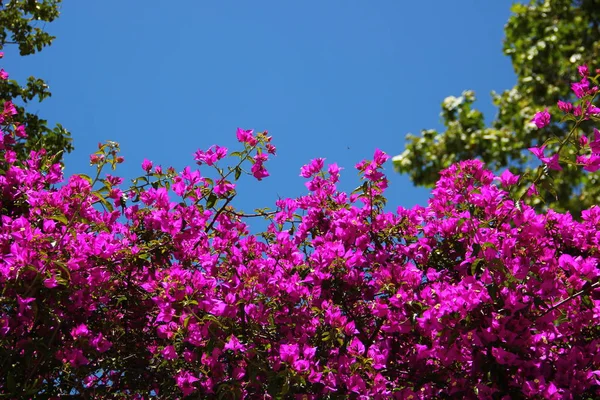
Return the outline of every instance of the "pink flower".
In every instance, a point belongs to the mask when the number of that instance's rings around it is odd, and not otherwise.
[[[589,104],[589,101],[588,103],[588,107],[586,110],[586,116],[595,115],[600,114],[600,108],[593,105],[594,104]]]
[[[169,345],[164,348],[161,352],[162,356],[167,360],[171,360],[175,359],[179,356],[178,355],[174,346],[173,345]]]
[[[559,163],[559,154],[555,153],[552,157],[548,158],[549,157],[545,157],[541,159],[548,167],[550,169],[559,171],[563,169],[562,168]]]
[[[15,129],[14,131],[16,136],[20,138],[27,138],[28,136],[25,130],[25,126],[23,125],[18,125]]]
[[[496,347],[492,347],[492,354],[496,359],[499,364],[504,365],[510,365],[514,363],[518,358],[514,354],[507,351],[501,348]]]
[[[280,347],[280,354],[281,360],[288,363],[288,364],[292,364],[295,362],[299,355],[299,348],[297,344],[282,344]]]
[[[300,176],[306,178],[310,178],[314,175],[318,173],[323,169],[324,165],[324,158],[318,158],[317,159],[313,159],[310,163],[301,167],[301,171]]]
[[[64,363],[70,363],[73,367],[77,368],[88,364],[89,360],[85,357],[81,349],[69,349],[65,350],[60,350],[56,355],[57,359]]]
[[[366,386],[364,380],[357,374],[353,374],[348,383],[348,389],[352,392],[360,394],[360,393],[364,393],[366,389]]]
[[[142,169],[148,173],[150,173],[151,169],[152,169],[153,165],[152,161],[148,160],[149,159],[144,159],[142,163]]]
[[[229,340],[225,345],[223,349],[226,350],[230,350],[234,352],[242,351],[246,351],[246,347],[242,344],[239,341],[234,335],[231,335],[230,339]]]
[[[549,124],[551,119],[551,116],[546,108],[544,111],[536,113],[532,120],[537,127],[539,129],[543,128]]]
[[[535,184],[531,184],[527,191],[527,196],[532,197],[530,196],[535,196],[539,195],[539,193]]]
[[[4,69],[1,69],[0,72],[0,79],[2,80],[6,80],[8,79],[9,75]]]
[[[214,193],[218,196],[221,196],[235,189],[236,185],[227,181],[223,179],[219,179],[221,180],[218,180],[213,189]]]
[[[292,366],[296,371],[301,373],[306,372],[310,369],[310,365],[309,361],[300,359],[295,361],[292,364]]]
[[[56,280],[56,276],[52,275],[51,277],[45,279],[44,282],[44,286],[49,289],[54,288],[58,286],[58,281]]]
[[[363,356],[365,349],[365,347],[361,341],[356,337],[354,337],[348,346],[348,353],[354,357]]]
[[[89,335],[90,333],[88,327],[84,324],[79,324],[79,325],[71,330],[71,334],[75,340],[81,337],[85,337]]]
[[[228,149],[226,148],[215,145],[212,146],[205,152],[201,150],[197,150],[194,154],[194,158],[197,162],[198,165],[202,165],[203,163],[209,166],[213,165],[218,161],[224,158],[227,154]]]
[[[557,153],[550,157],[545,157],[544,154],[545,144],[540,147],[534,147],[527,149],[530,151],[539,159],[551,169],[556,170],[563,170],[559,163],[559,154]]]
[[[508,169],[507,169],[501,174],[500,179],[502,186],[506,187],[511,186],[517,183],[519,179],[519,177],[521,176],[512,174],[510,170]]]
[[[254,158],[254,163],[251,168],[252,175],[259,181],[266,177],[270,176],[269,175],[268,171],[265,169],[263,163],[268,160],[267,159],[267,155],[265,154],[257,154]]]
[[[600,154],[600,131],[597,130],[599,129],[594,128],[594,139],[591,141],[589,143],[592,153],[599,154]]]
[[[376,149],[374,155],[373,161],[378,165],[376,166],[381,166],[391,157],[379,149]]]
[[[16,107],[15,107],[13,103],[9,100],[4,103],[4,115],[16,115],[17,113]]]
[[[253,130],[244,130],[240,128],[237,128],[237,133],[236,133],[238,141],[244,143],[246,143],[251,146],[255,146],[258,142],[257,140],[253,135]]]
[[[93,337],[90,341],[91,346],[98,351],[98,352],[103,353],[107,351],[112,347],[112,343],[110,341],[106,340],[102,334],[103,333],[99,333],[98,335]]]
[[[595,172],[599,170],[600,170],[600,154],[592,153],[591,155],[587,156],[578,156],[577,158],[577,162],[582,165],[583,165],[583,169],[589,172]]]
[[[579,82],[573,83],[572,82],[571,87],[573,91],[578,98],[581,98],[585,96],[588,92],[590,88],[589,87],[589,81],[585,78],[584,78]]]
[[[99,379],[97,376],[93,375],[88,375],[83,381],[84,387],[89,388],[95,384],[98,380]]]
[[[330,164],[328,167],[328,172],[330,176],[330,180],[333,184],[339,181],[340,173],[341,169],[335,162],[334,164]]]
[[[558,108],[562,111],[566,113],[570,112],[573,108],[573,105],[570,103],[559,100],[557,104]]]
[[[200,380],[197,378],[188,371],[180,371],[175,377],[176,383],[179,388],[186,397],[197,390],[193,385],[196,382]]]

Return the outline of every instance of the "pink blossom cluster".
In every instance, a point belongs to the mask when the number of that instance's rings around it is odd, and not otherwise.
[[[270,224],[263,234],[251,234],[245,220],[248,215],[230,206],[238,179],[247,174],[259,180],[269,175],[264,164],[275,151],[268,134],[239,129],[237,135],[243,149],[227,156],[228,150],[217,146],[194,154],[200,168],[213,168],[221,178],[210,180],[203,169],[165,170],[146,159],[142,165],[144,174],[126,189],[118,177],[102,173],[105,166],[121,163],[116,143],[102,144],[92,160],[98,171],[96,179],[76,174],[64,182],[61,167],[42,151],[19,161],[11,149],[22,133],[12,122],[12,104],[6,103],[2,112],[3,144],[0,155],[0,393],[8,397],[80,395],[90,398],[298,398],[417,399],[440,398],[502,399],[521,398],[570,399],[600,396],[600,299],[599,278],[600,206],[584,211],[580,221],[551,210],[540,214],[525,204],[518,207],[507,192],[519,179],[508,171],[497,177],[478,161],[463,161],[442,172],[427,206],[387,211],[385,195],[388,183],[382,168],[389,156],[377,149],[373,158],[356,164],[362,185],[351,194],[337,190],[341,168],[317,158],[300,169],[308,190],[304,196],[277,200],[274,212],[260,212]]]
[[[577,122],[567,137],[561,138],[559,147],[552,156],[546,157],[544,153],[548,143],[556,140],[553,138],[545,143],[529,149],[547,168],[560,171],[563,167],[559,164],[561,151],[573,136],[578,136],[578,150],[588,153],[576,158],[575,162],[589,172],[595,172],[600,169],[600,132],[594,128],[594,138],[591,142],[584,134],[578,135],[578,127],[583,121],[600,121],[600,108],[593,104],[600,90],[597,85],[600,69],[596,71],[596,76],[591,76],[588,66],[582,65],[577,68],[582,80],[572,83],[571,88],[573,93],[580,101],[580,105],[575,105],[570,102],[559,100],[556,106],[564,113],[563,118]],[[551,116],[547,108],[543,111],[535,114],[532,121],[538,129],[544,128],[550,124]]]

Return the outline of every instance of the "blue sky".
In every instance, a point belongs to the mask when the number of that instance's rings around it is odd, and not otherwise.
[[[478,95],[478,106],[490,120],[494,113],[489,93],[513,87],[515,79],[509,59],[502,54],[503,27],[509,17],[511,0],[433,0],[428,2],[335,0],[318,1],[216,1],[154,2],[104,0],[100,1],[64,1],[60,19],[46,27],[57,38],[54,44],[38,55],[21,58],[8,48],[3,67],[21,83],[29,74],[45,79],[53,93],[51,98],[28,109],[53,122],[59,122],[72,132],[76,150],[66,158],[67,173],[92,173],[88,155],[96,150],[97,142],[119,141],[126,162],[116,173],[128,179],[142,174],[140,164],[144,158],[180,170],[193,163],[193,151],[217,144],[236,150],[235,127],[270,131],[279,154],[266,165],[272,175],[261,183],[247,178],[239,187],[237,206],[248,212],[258,207],[273,206],[277,197],[294,197],[306,192],[299,168],[313,158],[322,157],[343,167],[341,189],[352,190],[358,183],[353,164],[372,155],[378,147],[392,156],[402,152],[405,133],[440,127],[440,105],[444,98],[472,88]],[[413,187],[407,177],[394,173],[391,162],[386,165],[391,184],[387,192],[390,210],[426,203],[430,191]]]

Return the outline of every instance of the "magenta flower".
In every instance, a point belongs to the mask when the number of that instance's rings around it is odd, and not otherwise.
[[[301,359],[297,359],[299,360],[295,360],[292,364],[292,367],[298,372],[303,373],[309,371],[310,367],[310,362],[306,360]]]
[[[559,155],[560,154],[556,153],[551,157],[545,157],[541,159],[548,167],[549,169],[556,170],[562,170],[562,168],[559,163]]]
[[[65,350],[61,350],[56,354],[57,359],[65,363],[70,363],[73,367],[77,368],[89,364],[89,360],[85,357],[81,349],[69,349]]]
[[[282,344],[280,347],[280,354],[281,360],[290,364],[292,364],[295,362],[299,355],[299,348],[297,344]]]
[[[557,104],[558,108],[562,111],[566,113],[571,112],[573,108],[573,105],[570,103],[559,100]]]
[[[152,161],[148,160],[149,159],[144,159],[142,163],[142,169],[148,173],[150,173],[151,169],[152,169],[153,165]]]
[[[168,345],[170,346],[166,346],[161,352],[161,355],[167,360],[172,360],[177,358],[178,356],[177,352],[174,346],[172,345]]]
[[[518,358],[514,354],[507,351],[501,348],[495,347],[493,348],[492,349],[492,355],[495,357],[499,364],[503,365],[512,364]]]
[[[77,339],[81,337],[85,337],[89,335],[90,333],[89,329],[88,328],[85,324],[80,324],[71,330],[71,334],[74,339]]]
[[[15,107],[13,103],[9,100],[4,103],[4,112],[3,112],[5,116],[8,115],[16,115],[17,113],[16,107]]]
[[[588,116],[592,115],[596,115],[600,114],[600,108],[595,106],[591,104],[588,104],[588,108],[586,110],[586,115]]]
[[[212,166],[218,161],[224,158],[227,154],[228,149],[226,148],[215,145],[212,146],[205,152],[201,150],[197,150],[194,154],[194,158],[197,162],[198,165],[207,164],[205,165]]]
[[[374,155],[373,159],[377,166],[381,166],[391,157],[379,149],[376,149]]]
[[[577,157],[577,162],[584,167],[582,168],[589,172],[595,172],[600,170],[600,154],[594,153],[587,156],[583,155]]]
[[[188,371],[180,371],[175,377],[176,383],[179,388],[186,397],[197,390],[194,386],[195,381],[196,382],[200,380],[193,375],[193,374]]]
[[[85,379],[84,377],[83,383],[84,387],[89,388],[93,386],[98,380],[99,379],[97,376],[93,375],[88,375]]]
[[[365,351],[365,347],[363,343],[356,337],[354,337],[348,346],[348,353],[353,356],[356,357],[363,356],[363,355]]]
[[[572,90],[578,98],[582,98],[583,97],[587,94],[590,89],[589,82],[586,78],[583,78],[580,82],[572,83],[571,86]]]
[[[314,175],[317,174],[323,169],[324,165],[324,160],[326,160],[322,158],[316,158],[318,159],[313,159],[310,163],[301,167],[301,171],[300,176],[304,177],[305,178],[310,178]]]
[[[510,170],[506,169],[500,176],[500,178],[501,184],[505,187],[511,186],[517,183],[519,179],[519,177],[521,176],[512,174]]]
[[[357,374],[353,374],[348,383],[348,389],[352,392],[360,394],[360,393],[364,393],[366,389],[366,386],[364,380]]]
[[[594,128],[594,138],[589,143],[591,151],[596,154],[600,154],[600,132],[598,129]]]
[[[549,113],[547,109],[544,110],[544,111],[536,113],[532,120],[537,127],[539,129],[543,128],[549,124],[551,119],[551,115]]]
[[[267,155],[265,154],[257,154],[254,158],[254,163],[251,168],[252,175],[259,181],[266,177],[270,176],[269,175],[268,171],[265,169],[263,163],[268,160],[267,159]]]
[[[540,147],[534,147],[527,149],[530,151],[539,159],[551,169],[556,170],[563,170],[559,163],[559,154],[557,153],[550,157],[545,157],[544,154],[545,144]]]
[[[103,353],[107,351],[112,347],[112,343],[106,339],[104,337],[101,332],[99,334],[93,337],[90,341],[90,343],[94,349],[96,349],[98,352]]]
[[[50,289],[58,286],[58,282],[56,278],[57,277],[53,275],[50,277],[45,279],[44,282],[43,281],[45,287]]]
[[[244,143],[246,143],[251,146],[255,146],[258,142],[257,140],[253,135],[253,130],[244,130],[240,128],[237,128],[237,133],[236,133],[238,141]]]
[[[539,193],[535,184],[531,184],[527,191],[527,196],[532,197],[530,196],[535,196],[539,195]]]
[[[246,346],[239,342],[239,341],[233,334],[223,348],[225,350],[230,350],[234,352],[242,351],[246,351]]]
[[[214,193],[218,196],[222,196],[227,193],[235,189],[236,185],[227,181],[223,180],[225,179],[221,179],[216,182],[216,183],[213,189]]]

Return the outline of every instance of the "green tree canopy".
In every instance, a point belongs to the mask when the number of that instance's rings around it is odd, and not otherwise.
[[[41,79],[30,76],[24,85],[12,79],[6,80],[0,80],[0,97],[3,101],[12,100],[17,105],[18,113],[15,117],[17,123],[24,124],[27,129],[28,138],[15,148],[20,158],[26,158],[30,151],[45,148],[49,154],[56,155],[58,160],[62,159],[62,155],[73,150],[71,135],[62,125],[58,124],[52,128],[48,127],[48,122],[37,115],[26,111],[27,104],[36,101],[41,102],[51,95],[47,84]],[[52,43],[55,38],[44,30],[46,23],[54,21],[59,16],[61,0],[30,0],[0,1],[0,50],[11,45],[17,46],[21,56],[33,55]]]
[[[548,150],[553,148],[552,139],[565,137],[566,133],[556,104],[558,100],[571,101],[574,95],[568,90],[570,83],[578,80],[576,65],[589,64],[591,69],[600,67],[600,0],[532,0],[528,5],[517,3],[512,6],[512,14],[505,28],[504,54],[510,56],[517,79],[516,86],[500,94],[492,93],[494,104],[499,108],[495,119],[488,127],[484,121],[484,115],[473,107],[475,96],[472,91],[466,91],[459,97],[447,97],[442,104],[442,117],[445,131],[423,130],[420,136],[408,135],[404,152],[394,158],[394,165],[399,172],[408,173],[415,184],[430,187],[437,181],[441,170],[460,160],[480,158],[492,169],[510,168],[512,172],[521,174],[526,179],[533,180],[533,170],[540,162],[526,148],[548,142]],[[546,204],[558,211],[570,211],[576,215],[583,209],[600,202],[599,174],[585,172],[579,167],[562,163],[565,172],[552,180],[547,175],[542,183],[547,189]],[[533,115],[547,107],[553,116],[552,124],[539,131],[531,122]],[[583,132],[590,134],[583,125]]]

